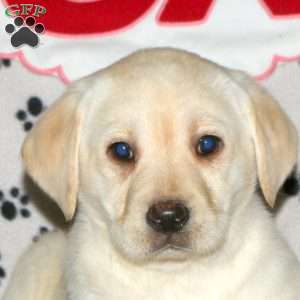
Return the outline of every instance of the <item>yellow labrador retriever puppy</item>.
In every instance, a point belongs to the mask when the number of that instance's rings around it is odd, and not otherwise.
[[[263,205],[262,198],[272,207],[280,188],[294,167],[297,159],[297,133],[290,120],[268,93],[243,73],[223,68],[188,52],[171,49],[153,49],[140,51],[102,70],[71,85],[66,93],[47,111],[25,140],[22,153],[28,173],[59,205],[67,220],[74,220],[68,233],[58,232],[46,235],[21,258],[5,295],[4,300],[185,300],[295,300],[300,298],[300,268],[296,258],[276,231],[272,218]]]

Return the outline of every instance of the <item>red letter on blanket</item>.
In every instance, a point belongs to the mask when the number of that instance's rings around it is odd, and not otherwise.
[[[47,12],[39,17],[39,21],[45,25],[46,30],[53,32],[69,34],[77,34],[104,33],[114,31],[128,26],[132,24],[148,11],[155,0],[144,0],[140,1],[124,0],[104,0],[89,2],[73,2],[65,0],[57,0],[53,1],[43,0],[32,0],[32,3],[46,8]],[[7,4],[21,4],[25,0],[7,0]]]
[[[175,26],[177,22],[178,23],[202,21],[203,21],[207,14],[214,0],[188,0],[184,1],[180,0],[168,0],[164,7],[162,12],[159,17],[159,20],[164,23],[174,23]]]
[[[272,15],[277,16],[286,16],[286,17],[300,14],[300,1],[298,0],[262,0],[265,5],[267,10],[269,10]]]

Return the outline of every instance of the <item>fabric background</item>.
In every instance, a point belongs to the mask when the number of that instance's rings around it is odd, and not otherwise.
[[[193,51],[222,64],[247,71],[261,81],[279,101],[300,130],[300,42],[300,6],[298,0],[292,1],[263,0],[251,1],[222,0],[186,1],[187,6],[182,7],[183,1],[142,1],[128,9],[133,1],[72,1],[63,0],[49,1],[41,0],[28,2],[42,4],[48,8],[47,15],[35,18],[44,24],[47,33],[39,36],[40,44],[35,49],[26,45],[17,49],[11,46],[10,37],[3,29],[7,24],[13,23],[13,18],[4,15],[4,1],[0,5],[0,299],[17,259],[27,246],[37,240],[40,235],[64,223],[63,218],[58,208],[25,176],[19,154],[22,142],[26,134],[49,106],[66,88],[68,82],[108,65],[131,51],[148,46],[176,46]],[[278,228],[300,259],[300,204],[297,196],[288,199],[273,212]],[[5,1],[10,4],[23,2],[22,1]]]
[[[257,77],[264,77],[273,69],[276,62],[286,60],[297,60],[300,56],[300,0],[187,0],[183,1],[173,0],[145,0],[141,1],[123,0],[57,0],[53,1],[45,0],[7,0],[2,3],[13,4],[31,3],[44,6],[48,12],[35,17],[37,23],[45,24],[46,34],[39,35],[40,43],[38,47],[21,47],[22,51],[27,62],[36,68],[48,69],[56,67],[56,71],[66,81],[77,79],[111,63],[137,49],[147,47],[160,47],[164,46],[184,48],[198,53],[202,56],[229,67],[242,69]],[[0,51],[10,53],[15,50],[9,42],[13,35],[7,34],[4,30],[0,30]],[[5,28],[6,24],[13,24],[14,18],[5,15],[3,6],[1,17],[1,0],[0,2],[0,28]],[[35,13],[33,7],[29,14]],[[79,66],[78,61],[82,62]]]

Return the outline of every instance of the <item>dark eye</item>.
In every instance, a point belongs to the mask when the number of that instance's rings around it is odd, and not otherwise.
[[[118,143],[113,143],[110,147],[111,152],[114,157],[115,158],[119,160],[125,161],[129,161],[133,160],[134,156],[133,150],[132,149],[128,143],[124,142],[116,142]]]
[[[221,141],[221,139],[216,136],[212,135],[204,135],[206,136],[202,136],[198,142],[197,147],[196,145],[196,150],[199,155],[208,155],[216,152],[219,148]]]

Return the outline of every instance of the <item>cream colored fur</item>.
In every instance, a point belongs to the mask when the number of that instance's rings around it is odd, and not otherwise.
[[[262,203],[262,198],[256,190],[259,182],[264,198],[273,207],[279,189],[296,164],[297,158],[297,133],[290,120],[268,93],[243,73],[223,68],[188,52],[171,49],[153,49],[138,52],[101,71],[72,84],[64,96],[48,109],[25,140],[22,153],[28,173],[58,203],[68,220],[74,218],[69,233],[59,232],[48,234],[21,257],[3,300],[196,300],[295,300],[300,298],[300,268],[297,259],[277,232],[271,216]],[[163,248],[165,236],[152,230],[147,224],[145,216],[150,206],[159,199],[181,199],[192,212],[186,227],[173,238],[182,247]],[[224,144],[217,153],[210,157],[199,157],[195,150],[198,138],[211,133],[221,138]],[[109,152],[109,145],[123,140],[133,146],[136,161],[125,164],[112,158]]]

